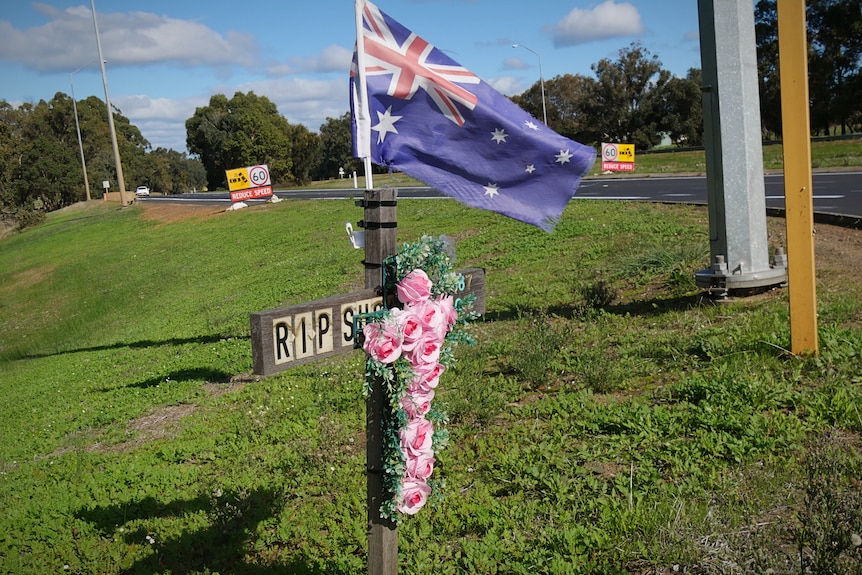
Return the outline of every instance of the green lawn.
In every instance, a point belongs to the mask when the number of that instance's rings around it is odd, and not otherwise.
[[[860,497],[862,413],[862,287],[841,281],[841,267],[819,270],[820,357],[791,357],[787,293],[781,290],[718,305],[700,297],[692,275],[709,260],[706,208],[573,200],[554,234],[447,200],[400,200],[398,241],[413,241],[426,232],[455,238],[459,267],[484,266],[487,274],[487,314],[472,327],[477,345],[458,348],[458,362],[442,379],[437,398],[449,407],[451,442],[437,463],[446,483],[444,498],[404,522],[399,531],[401,573],[663,573],[798,573],[831,565],[835,573],[858,573],[862,567]],[[122,209],[96,201],[49,215],[45,224],[0,240],[0,565],[0,573],[351,574],[364,572],[366,556],[363,366],[362,352],[300,367],[262,380],[250,374],[249,313],[352,291],[363,286],[362,251],[350,249],[343,224],[363,217],[352,201],[283,201],[230,213],[209,213],[169,223],[148,218],[142,206]]]

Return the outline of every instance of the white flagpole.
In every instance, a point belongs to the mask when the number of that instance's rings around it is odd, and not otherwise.
[[[365,64],[364,41],[363,10],[365,6],[365,0],[355,0],[355,10],[357,49],[357,64],[356,77],[354,98],[357,129],[356,128],[357,149],[364,162],[367,190],[373,189],[371,154],[370,150],[371,124],[366,78],[365,72],[366,68]]]

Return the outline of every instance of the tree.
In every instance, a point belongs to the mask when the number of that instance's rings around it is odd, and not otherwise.
[[[809,51],[809,89],[812,130],[816,133],[829,134],[832,126],[840,126],[843,133],[862,112],[862,105],[858,96],[862,80],[862,0],[809,0],[806,5]],[[758,66],[760,77],[761,113],[766,129],[780,134],[780,80],[778,66],[777,12],[775,0],[758,0],[755,13]]]
[[[828,135],[832,124],[840,125],[842,134],[846,133],[847,124],[854,112],[860,110],[859,93],[852,90],[859,78],[862,53],[862,0],[809,0],[807,7],[809,38],[812,53],[810,57],[810,82],[812,106],[812,126]]]
[[[154,191],[167,194],[174,194],[183,193],[193,190],[200,189],[206,186],[206,173],[200,160],[188,158],[187,154],[159,147],[146,156],[148,173],[142,183],[147,185]]]
[[[302,125],[292,125],[290,134],[291,144],[292,175],[294,183],[301,185],[309,183],[312,179],[312,175],[316,170],[320,160],[321,141],[319,135],[312,132]]]
[[[31,215],[64,207],[85,198],[72,99],[59,91],[51,100],[24,104],[15,109],[5,101],[0,101],[0,210],[23,222],[38,221]],[[91,188],[91,196],[98,197],[101,193],[101,181],[116,181],[116,168],[110,137],[105,103],[92,95],[84,101],[76,102],[85,160]],[[163,169],[163,163],[158,155],[146,154],[150,146],[137,128],[115,108],[113,113],[123,169],[128,180],[143,183],[159,181],[165,186],[173,185],[174,181],[156,179]],[[196,181],[200,181],[201,164],[175,152],[176,157],[169,155],[169,164],[183,165],[182,172],[198,174]],[[174,166],[171,178],[183,182]]]
[[[588,119],[583,111],[592,93],[596,82],[592,79],[581,75],[564,74],[551,79],[545,82],[546,107],[549,127],[562,135],[578,141],[584,141],[592,138]],[[538,118],[542,116],[541,85],[537,82],[521,95],[512,98],[515,103]]]
[[[197,108],[193,116],[186,121],[188,150],[199,156],[205,167],[209,188],[226,187],[225,170],[260,164],[268,164],[272,181],[280,183],[299,183],[307,181],[312,167],[316,141],[304,127],[291,125],[278,111],[275,105],[267,97],[238,92],[229,100],[221,94],[212,96],[208,106]]]
[[[755,33],[757,49],[758,74],[760,102],[761,124],[764,137],[781,134],[782,130],[777,29],[777,16],[775,0],[758,0],[755,9]]]
[[[589,99],[584,103],[585,124],[591,126],[587,133],[591,142],[629,142],[641,149],[649,149],[660,142],[658,111],[660,107],[659,95],[671,77],[670,72],[662,69],[660,60],[635,41],[627,48],[620,50],[618,60],[603,59],[591,67],[597,78],[592,87]]]
[[[213,189],[227,184],[224,170],[240,166],[228,166],[228,162],[224,155],[228,128],[224,119],[229,113],[229,105],[226,96],[220,94],[212,95],[208,106],[197,108],[193,116],[186,121],[187,139],[187,147],[191,153],[198,155],[205,168],[208,184]]]
[[[352,156],[352,141],[351,118],[350,111],[337,118],[327,117],[325,123],[320,126],[320,159],[315,174],[316,179],[323,180],[337,177],[341,168],[348,174],[361,169],[360,161]]]
[[[704,123],[702,99],[701,95],[702,75],[700,69],[690,69],[685,78],[673,77],[655,95],[653,102],[655,108],[653,112],[658,119],[658,125],[661,131],[667,133],[673,143],[679,146],[703,146]]]

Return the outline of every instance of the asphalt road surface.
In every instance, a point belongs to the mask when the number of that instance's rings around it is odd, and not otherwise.
[[[700,204],[707,205],[707,185],[705,176],[645,177],[631,177],[619,178],[607,177],[584,180],[575,195],[575,199],[596,200],[618,200]],[[839,215],[862,219],[862,171],[850,172],[818,172],[813,175],[813,191],[814,211],[819,214]],[[229,192],[209,192],[139,198],[140,202],[151,202],[204,205],[228,205],[230,201]],[[362,198],[362,190],[352,189],[284,190],[274,190],[281,199],[331,199]],[[765,196],[767,209],[784,209],[784,174],[765,175]],[[445,197],[441,192],[429,187],[398,187],[398,198],[434,198]],[[260,203],[266,200],[251,200],[248,204]]]

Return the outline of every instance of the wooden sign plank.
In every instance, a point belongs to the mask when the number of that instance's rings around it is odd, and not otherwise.
[[[343,294],[313,301],[251,314],[250,320],[252,347],[253,374],[268,376],[308,362],[351,351],[354,346],[353,328],[355,315],[383,309],[383,300],[376,289],[367,289],[347,294]],[[481,268],[471,268],[460,272],[464,277],[464,288],[455,294],[455,298],[464,298],[471,294],[476,296],[472,309],[481,315],[485,313],[485,270]]]
[[[315,360],[352,350],[354,342],[353,335],[353,320],[356,315],[383,309],[382,297],[373,289],[359,291],[281,308],[251,314],[251,326],[253,373],[260,375],[270,375]]]

